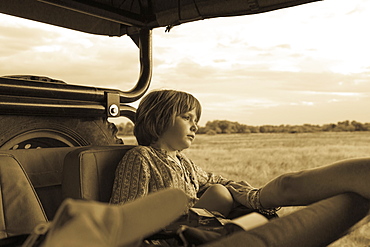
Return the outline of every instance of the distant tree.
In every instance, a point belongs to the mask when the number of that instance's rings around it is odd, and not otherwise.
[[[268,133],[268,128],[265,126],[260,126],[259,128],[259,132],[262,133]]]
[[[121,123],[117,125],[118,130],[118,134],[121,135],[133,135],[133,132],[134,126],[132,122],[129,122],[125,123]]]
[[[125,125],[124,123],[121,123],[116,126],[118,130],[118,134],[123,134],[124,133]]]
[[[199,126],[198,129],[197,133],[200,134],[206,134],[207,132],[207,131],[206,127]]]
[[[124,135],[133,135],[134,126],[132,122],[127,122],[125,126],[124,133]]]
[[[257,126],[247,126],[247,129],[250,131],[245,133],[260,133],[259,127]]]
[[[334,129],[335,129],[337,125],[332,123],[331,124],[327,124],[323,125],[322,130],[324,131],[331,132],[329,131],[334,131]]]
[[[370,131],[370,123],[361,123],[356,121],[352,121],[346,120],[341,122],[335,123],[325,124],[321,126],[319,125],[306,124],[300,125],[272,125],[252,126],[226,120],[216,120],[212,121],[208,121],[205,126],[199,126],[197,134],[209,134],[207,135],[221,134],[244,133],[244,134],[255,133],[307,133],[318,132],[322,131],[327,132],[336,131],[334,132],[349,131]],[[118,134],[123,135],[133,135],[134,124],[131,121],[126,123],[122,123],[117,125],[118,130]]]
[[[347,120],[346,121],[340,122],[339,121],[334,129],[334,131],[338,132],[347,131],[355,131],[355,127]]]
[[[205,126],[206,130],[205,129],[206,133],[210,130],[212,130],[216,132],[217,133],[222,133],[222,131],[218,125],[219,121],[220,120],[217,120],[213,121],[208,121],[206,124],[206,128]]]
[[[361,123],[356,121],[352,121],[351,124],[353,127],[354,125],[355,131],[367,131],[370,129],[366,128],[366,127],[365,125]]]
[[[221,133],[231,133],[230,128],[230,122],[225,120],[220,120],[222,121],[218,121],[218,126],[221,130]]]
[[[216,131],[213,130],[209,130],[205,133],[208,135],[216,135],[217,134]]]
[[[260,133],[273,133],[278,132],[279,127],[278,126],[268,125],[262,125],[264,126],[260,126],[259,131],[260,129]]]
[[[370,131],[370,123],[364,123],[363,125],[364,131]]]
[[[301,127],[303,127],[303,132],[307,133],[312,132],[317,132],[322,131],[322,127],[318,125],[305,124]]]

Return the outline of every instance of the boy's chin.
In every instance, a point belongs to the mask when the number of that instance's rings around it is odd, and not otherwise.
[[[184,144],[181,150],[183,150],[189,148],[191,145],[191,143],[189,143],[185,145]]]

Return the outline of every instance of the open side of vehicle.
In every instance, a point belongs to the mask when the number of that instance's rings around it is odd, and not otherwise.
[[[175,25],[208,18],[254,14],[316,1],[317,0],[188,0],[175,1],[163,0],[88,0],[3,0],[0,4],[0,13],[16,16],[89,33],[112,36],[129,35],[139,48],[140,60],[140,76],[133,89],[126,91],[72,85],[43,78],[9,76],[0,78],[0,214],[0,239],[21,234],[29,234],[39,222],[45,222],[53,219],[56,210],[63,199],[68,197],[95,200],[107,202],[110,196],[115,168],[122,157],[131,146],[115,144],[122,142],[116,138],[116,128],[106,120],[110,117],[126,116],[134,122],[135,109],[128,104],[140,99],[149,88],[152,72],[152,58],[151,29],[165,26],[169,29]]]

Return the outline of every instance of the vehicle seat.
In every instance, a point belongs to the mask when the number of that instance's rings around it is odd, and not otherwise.
[[[111,145],[109,146],[95,146],[81,147],[74,150],[66,155],[64,162],[62,181],[62,192],[63,198],[68,198],[92,200],[103,202],[109,202],[111,195],[115,174],[116,167],[126,152],[135,146],[129,145]]]
[[[16,159],[23,167],[41,202],[48,219],[52,220],[55,214],[55,213],[62,201],[61,185],[64,159],[67,154],[78,147],[59,147],[57,148],[27,149],[5,150],[0,150],[0,154],[5,156],[10,155]],[[0,163],[3,163],[2,157],[0,157]]]
[[[43,222],[47,222],[47,218],[39,199],[26,173],[21,164],[12,154],[0,153],[0,206],[1,210],[0,221],[0,239],[12,236],[31,233],[35,226]]]

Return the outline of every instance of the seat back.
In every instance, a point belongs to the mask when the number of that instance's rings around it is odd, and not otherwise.
[[[61,204],[64,198],[70,197],[80,199],[85,199],[108,202],[110,198],[113,185],[116,167],[125,153],[134,146],[118,145],[111,145],[109,146],[95,147],[91,146],[83,147],[73,147],[51,148],[24,150],[0,150],[0,239],[10,236],[29,232],[35,225],[41,221],[52,220],[58,208]]]
[[[103,202],[109,202],[111,195],[115,174],[116,167],[126,152],[134,146],[130,145],[112,145],[110,146],[88,147],[81,147],[74,150],[66,155],[64,162],[62,182],[62,194],[64,198],[68,198],[92,200]]]
[[[62,201],[61,184],[62,178],[63,164],[66,154],[79,147],[62,147],[60,148],[52,148],[36,149],[2,150],[0,152],[0,163],[4,163],[3,158],[6,157],[11,156],[21,164],[30,180],[40,200],[48,219],[52,220],[58,207]]]
[[[35,226],[42,222],[46,222],[47,218],[40,201],[25,171],[17,158],[10,154],[4,153],[0,153],[0,239],[17,235],[31,233]]]

